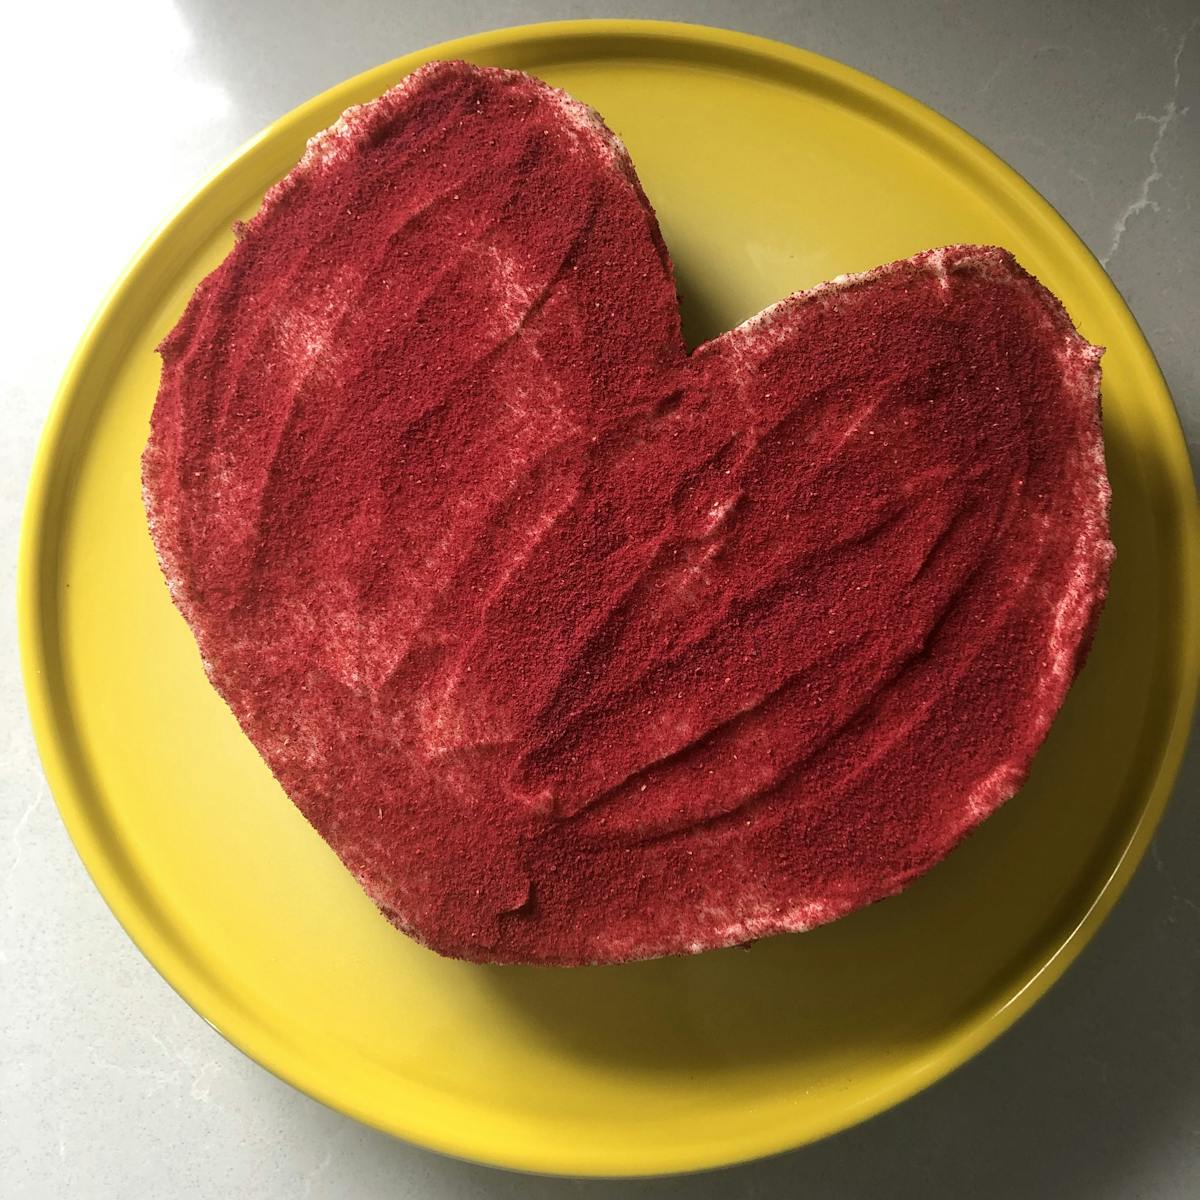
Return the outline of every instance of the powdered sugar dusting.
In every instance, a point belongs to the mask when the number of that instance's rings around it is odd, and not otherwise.
[[[358,290],[359,281],[353,269],[347,266],[335,275],[326,287],[300,297],[273,316],[270,326],[282,359],[293,368],[297,382],[319,369],[337,371],[335,331]]]
[[[599,114],[593,109],[563,92],[555,92],[554,100],[565,123],[582,139],[589,148],[597,149],[608,159],[627,158],[623,144],[608,130]]]
[[[985,777],[965,798],[963,807],[966,815],[966,828],[970,828],[989,815],[1014,795],[1024,778],[1024,769],[1017,764],[1007,763],[998,766]]]
[[[483,253],[491,259],[497,280],[496,289],[498,303],[492,315],[501,336],[510,337],[520,329],[533,301],[533,292],[522,281],[519,260],[494,245],[482,247]]]

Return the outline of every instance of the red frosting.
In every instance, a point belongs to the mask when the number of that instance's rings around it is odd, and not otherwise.
[[[816,924],[893,893],[931,866],[1018,787],[1083,657],[1103,597],[1111,551],[1098,409],[1099,353],[1077,335],[1059,304],[1002,249],[954,246],[796,295],[689,354],[682,341],[670,260],[623,148],[587,108],[519,73],[433,63],[316,139],[198,291],[162,347],[163,376],[143,468],[152,532],[174,597],[193,628],[211,678],[292,798],[393,922],[440,952],[482,960],[581,963],[698,950]]]

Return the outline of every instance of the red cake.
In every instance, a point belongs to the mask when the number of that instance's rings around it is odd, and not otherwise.
[[[440,953],[486,961],[580,964],[693,952],[814,926],[893,893],[927,870],[1018,788],[1085,654],[1104,597],[1111,553],[1099,409],[1099,352],[1078,335],[1060,304],[1003,249],[953,245],[794,295],[689,354],[682,339],[670,258],[624,147],[589,108],[519,72],[434,62],[312,140],[301,163],[272,191],[161,346],[163,373],[142,469],[151,531],[172,595],[194,632],[208,675],[292,799],[393,924]]]

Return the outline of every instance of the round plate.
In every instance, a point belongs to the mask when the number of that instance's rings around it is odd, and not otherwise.
[[[139,947],[194,1008],[261,1064],[328,1104],[412,1141],[478,1160],[547,1172],[624,1175],[706,1168],[792,1147],[867,1117],[942,1075],[996,1036],[1056,978],[1095,929],[1133,870],[1165,803],[1190,720],[1197,666],[1198,532],[1193,485],[1173,406],[1146,344],[1112,284],[1071,230],[1020,178],[971,138],[923,106],[848,68],[781,45],[720,31],[659,23],[597,22],[516,28],[437,46],[362,75],[309,102],[263,133],[202,187],[140,254],[106,301],[69,367],[32,479],[23,547],[20,611],[29,702],[47,773],[67,825],[96,884]],[[139,463],[160,368],[154,350],[196,284],[231,248],[230,228],[301,155],[305,138],[429,59],[453,57],[531,71],[597,107],[628,145],[676,262],[690,341],[716,334],[791,291],[946,242],[1002,243],[1062,298],[1086,337],[1104,346],[1105,420],[1118,559],[1096,646],[1021,794],[908,893],[814,932],[701,956],[598,969],[488,968],[440,959],[392,930],[286,798],[203,675],[195,646],[158,573],[140,501]]]

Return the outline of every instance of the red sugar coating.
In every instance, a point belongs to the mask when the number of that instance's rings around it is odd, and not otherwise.
[[[147,509],[163,568],[216,686],[291,797],[393,923],[440,952],[479,960],[583,963],[699,950],[820,923],[893,893],[934,864],[1018,787],[1087,650],[1111,561],[1098,399],[1099,352],[1078,337],[1060,305],[1002,249],[952,246],[794,296],[688,355],[682,340],[669,256],[623,148],[590,111],[524,74],[433,63],[318,138],[198,290],[162,348],[163,376],[143,465]]]

